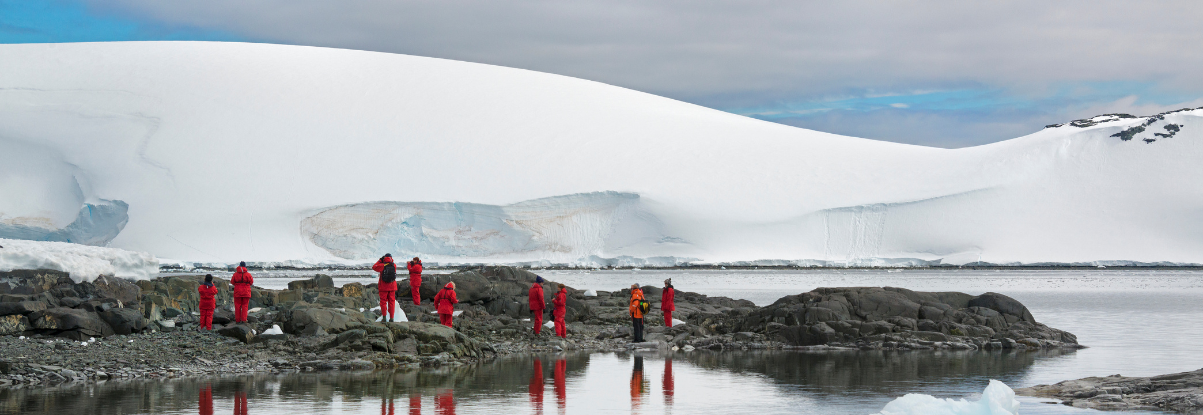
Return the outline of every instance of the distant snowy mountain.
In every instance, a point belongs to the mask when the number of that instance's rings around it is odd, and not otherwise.
[[[881,142],[810,131],[752,119],[595,82],[510,68],[392,54],[295,46],[193,42],[0,45],[0,238],[75,242],[149,252],[160,257],[199,262],[290,261],[359,263],[388,252],[446,262],[590,262],[613,257],[703,260],[840,265],[1085,262],[1100,261],[1203,263],[1203,108],[1143,117],[1114,114],[1052,126],[1029,136],[978,147],[950,150]]]

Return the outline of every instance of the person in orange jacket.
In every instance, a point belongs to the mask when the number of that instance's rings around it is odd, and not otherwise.
[[[562,338],[566,338],[566,325],[565,320],[566,306],[566,287],[562,284],[558,284],[558,291],[553,300],[553,314],[555,330],[555,334]]]
[[[671,283],[671,278],[664,281],[665,287],[662,292],[661,299],[661,309],[664,315],[665,322],[665,326],[670,327],[672,326],[672,313],[675,309],[674,299],[675,295],[675,290]]]
[[[243,323],[247,322],[247,318],[254,280],[252,275],[247,270],[245,262],[240,263],[230,281],[234,285],[235,323]]]
[[[644,295],[638,284],[631,285],[631,298],[629,304],[629,311],[632,318],[633,328],[633,336],[634,342],[639,343],[643,342],[644,330],[644,316],[643,311],[640,307],[640,302],[645,300]]]
[[[422,275],[423,268],[422,263],[419,257],[414,257],[411,261],[407,263],[407,268],[409,275],[409,284],[411,288],[411,296],[415,305],[420,305],[420,290],[422,279]]]
[[[534,334],[539,335],[543,324],[543,315],[545,308],[545,300],[542,284],[545,280],[541,277],[536,275],[536,280],[529,290],[528,302],[532,317]]]
[[[382,322],[390,322],[394,321],[395,315],[397,283],[396,282],[396,265],[393,261],[392,255],[387,253],[372,266],[373,270],[379,273],[379,277],[377,285],[382,317],[381,318]]]
[[[434,302],[440,319],[440,323],[448,327],[452,327],[454,309],[454,305],[458,303],[456,296],[454,282],[448,282],[444,287],[434,298]]]
[[[215,296],[218,292],[218,288],[213,284],[213,276],[210,274],[206,274],[204,283],[198,286],[199,298],[198,308],[200,313],[200,330],[212,330],[212,324],[213,316],[216,306]]]

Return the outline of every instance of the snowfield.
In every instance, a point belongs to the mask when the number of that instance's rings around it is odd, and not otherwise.
[[[0,239],[0,272],[21,269],[50,269],[68,272],[73,280],[77,282],[94,280],[101,275],[106,275],[134,279],[149,279],[158,275],[160,265],[152,254],[141,252],[134,252],[111,248],[106,248],[59,242],[44,242],[6,239]]]
[[[1027,136],[983,146],[952,150],[897,144],[822,133],[752,119],[600,83],[518,69],[393,54],[282,45],[193,42],[110,43],[0,45],[0,237],[104,245],[187,261],[229,263],[240,261],[365,262],[386,252],[444,262],[598,263],[614,257],[635,264],[674,263],[685,257],[708,262],[758,261],[788,264],[881,265],[991,263],[1203,263],[1203,109],[1147,117],[1108,115],[1051,127]]]

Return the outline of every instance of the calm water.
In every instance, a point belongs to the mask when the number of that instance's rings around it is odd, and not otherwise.
[[[615,290],[634,283],[649,284],[671,277],[677,289],[749,299],[763,306],[784,295],[804,292],[820,286],[895,286],[924,291],[1002,292],[1027,304],[1038,321],[1075,333],[1089,349],[1067,352],[845,352],[827,353],[777,352],[637,354],[569,354],[514,357],[465,368],[399,372],[251,376],[169,382],[129,382],[56,388],[0,391],[0,413],[87,413],[110,414],[165,413],[243,413],[268,414],[351,413],[471,414],[492,413],[872,414],[894,398],[907,393],[924,393],[942,397],[969,397],[983,389],[990,378],[1018,387],[1095,375],[1153,375],[1203,368],[1203,334],[1197,327],[1203,296],[1203,273],[1194,271],[828,271],[819,271],[616,271],[596,272],[538,271],[544,277],[580,288]],[[1085,414],[1092,413],[1024,398],[1023,414]]]

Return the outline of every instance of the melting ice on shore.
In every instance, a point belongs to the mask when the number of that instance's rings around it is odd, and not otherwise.
[[[882,411],[874,415],[1017,415],[1020,404],[1015,398],[1014,391],[1004,383],[996,380],[991,380],[983,392],[980,399],[975,401],[943,399],[924,394],[908,394],[892,401],[885,406]]]

